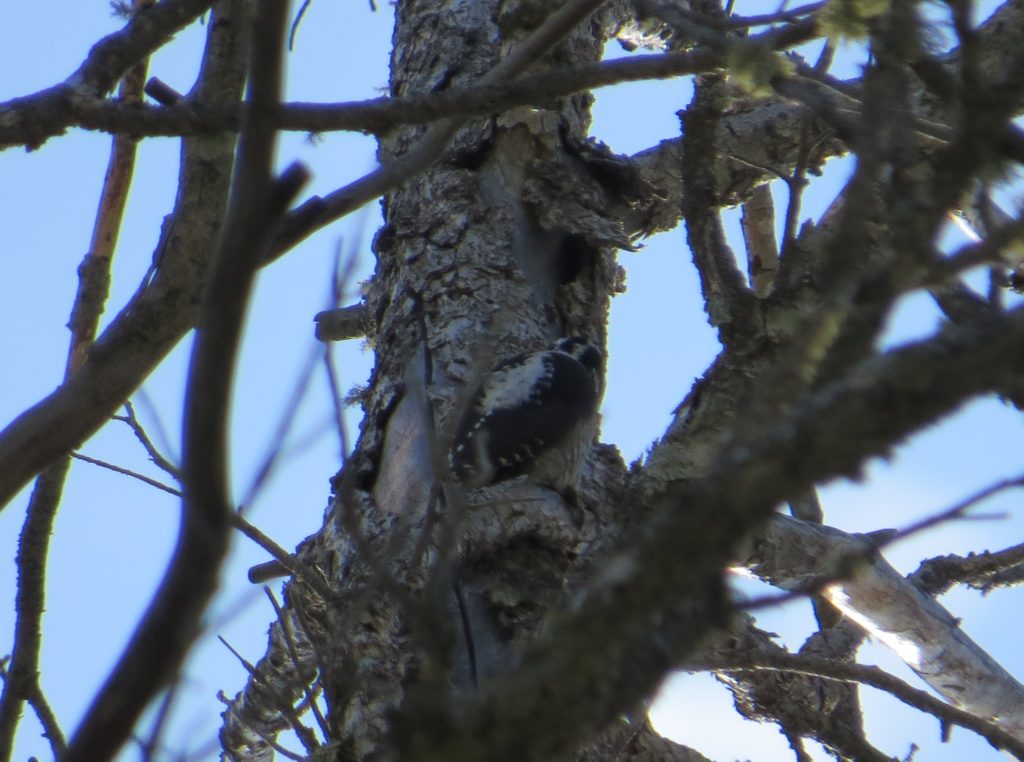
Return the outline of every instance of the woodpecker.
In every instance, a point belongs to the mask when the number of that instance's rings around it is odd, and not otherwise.
[[[575,506],[582,463],[596,436],[598,425],[598,406],[603,393],[603,360],[600,350],[579,336],[561,339],[545,350],[520,354],[503,360],[483,378],[472,403],[457,427],[450,455],[450,463],[457,479],[470,488],[490,485],[526,474],[536,483],[554,489]]]

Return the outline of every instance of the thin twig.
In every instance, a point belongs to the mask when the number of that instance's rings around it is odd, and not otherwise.
[[[178,497],[182,497],[183,493],[178,489],[165,484],[157,480],[144,475],[138,472],[98,459],[93,458],[80,453],[75,452],[69,457],[101,467],[114,472],[134,478],[158,489]]]
[[[160,749],[161,737],[166,729],[173,705],[181,682],[176,680],[167,690],[159,703],[151,731],[146,739],[140,742],[140,752],[142,759],[148,762],[155,760]]]
[[[330,600],[331,596],[329,584],[320,572],[291,554],[254,526],[244,519],[240,513],[232,511],[230,520],[233,526],[258,545],[269,553],[282,567],[311,588],[324,600]]]
[[[217,639],[233,654],[251,676],[255,673],[256,667],[246,659],[221,635],[217,635]]]
[[[795,240],[803,193],[807,185],[806,177],[811,151],[810,138],[814,112],[809,108],[803,108],[801,115],[800,133],[797,156],[792,174],[784,178],[789,194],[789,198],[783,228],[783,239],[780,248],[780,256],[785,262],[792,251]],[[835,49],[830,39],[825,44],[814,67],[814,72],[823,77],[831,65]]]
[[[282,699],[277,701],[276,711],[282,715],[287,722],[287,726],[296,729],[296,733],[307,750],[307,752],[311,751],[304,738],[302,733],[310,733],[299,720],[296,714],[295,709],[290,703]],[[218,639],[239,661],[251,677],[255,678],[257,674],[257,667],[247,660],[223,637],[218,635]],[[279,699],[275,695],[275,700]]]
[[[974,493],[966,498],[941,512],[911,524],[882,541],[879,547],[883,547],[946,522],[966,518],[965,513],[980,502],[1003,491],[1024,486],[1024,475],[1002,480]],[[977,516],[973,519],[998,519],[1002,516],[989,516],[981,517]]]
[[[159,451],[148,435],[137,416],[131,400],[125,402],[126,416],[113,416],[114,419],[125,423],[129,426],[145,450],[151,461],[177,481],[180,482],[181,476],[180,469]],[[158,425],[158,434],[160,428]]]
[[[898,530],[888,530],[858,537],[864,544],[863,550],[851,552],[836,562],[834,571],[809,580],[797,589],[777,594],[756,597],[744,602],[740,608],[746,611],[752,611],[775,607],[806,596],[819,594],[827,588],[848,578],[856,569],[859,564],[869,562],[871,557],[889,545],[944,523],[956,520],[990,520],[1002,518],[1001,516],[980,516],[968,517],[963,515],[978,503],[1002,491],[1024,486],[1024,476],[1003,480],[979,491],[947,509]]]
[[[296,670],[301,672],[301,665],[298,654],[291,623],[288,616],[272,592],[268,587],[264,587],[264,591],[272,606],[281,625],[289,655]],[[309,683],[303,683],[303,691],[307,704],[315,718],[325,739],[331,738],[330,729],[310,691]],[[302,725],[302,732],[296,731],[305,746],[310,753],[320,745],[312,734]]]
[[[318,321],[317,337],[321,342],[319,317],[329,312],[338,312],[338,307],[354,290],[351,286],[358,261],[358,253],[361,248],[362,225],[359,235],[353,244],[348,256],[343,259],[343,252],[341,242],[337,245],[332,266],[327,309],[318,313],[314,319]],[[344,466],[348,457],[350,444],[343,413],[340,377],[331,348],[328,346],[324,354],[324,364],[329,388],[332,398],[333,423],[337,434],[340,448],[340,463]]]
[[[322,576],[298,558],[289,553],[256,527],[244,519],[240,512],[233,512],[231,522],[239,531],[273,556],[285,573],[290,573],[307,584],[325,599],[329,597],[329,588]],[[139,473],[108,462],[73,452],[70,457],[134,478],[177,497],[183,497],[183,493],[179,490]]]
[[[908,578],[928,595],[941,595],[957,583],[964,583],[987,594],[994,588],[1019,584],[1024,573],[1024,542],[1001,551],[976,553],[965,557],[950,555],[927,559]]]
[[[174,456],[174,439],[169,435],[168,430],[164,423],[158,407],[144,386],[139,386],[134,395],[140,408],[151,421],[150,426],[154,435],[153,440],[155,444],[159,442],[163,452],[169,452],[168,459],[179,471],[178,463],[180,456]],[[129,398],[126,402],[133,402]]]
[[[801,118],[799,144],[796,161],[791,175],[783,178],[789,193],[789,199],[786,212],[783,230],[783,238],[780,250],[780,258],[785,260],[790,251],[795,240],[803,193],[807,183],[805,176],[810,156],[810,143],[811,125],[813,118],[809,109],[804,109]]]
[[[265,454],[240,502],[244,510],[251,508],[261,490],[272,474],[284,450],[286,441],[297,418],[298,410],[307,395],[318,362],[324,351],[323,345],[315,344],[310,348],[287,402],[281,413],[276,426],[268,442]]]
[[[314,345],[310,351],[268,446],[267,453],[242,501],[242,505],[247,507],[251,506],[259,490],[271,474],[284,448],[284,444],[296,419],[298,409],[307,394],[309,386],[314,376],[315,366],[322,357],[331,371],[332,359],[327,353],[327,348],[320,345]],[[339,243],[331,280],[330,307],[335,307],[343,296],[356,265],[357,249],[348,257],[343,270],[339,270],[341,251]],[[347,452],[347,440],[344,433],[344,428],[336,405],[336,414],[339,418],[338,426],[343,442],[342,463]]]
[[[342,466],[346,462],[349,451],[349,440],[344,418],[344,412],[339,375],[332,352],[328,349],[323,355],[324,368],[332,400],[332,408],[334,429],[337,434]]]
[[[288,50],[290,51],[294,49],[294,45],[300,23],[309,7],[312,0],[303,0],[302,4],[296,13],[295,17],[289,31],[288,44]]]
[[[38,677],[46,581],[46,564],[53,524],[61,499],[71,460],[63,453],[40,473],[32,493],[19,541],[16,559],[18,578],[15,606],[14,646],[9,674],[0,697],[0,759],[7,759],[10,755],[23,701],[33,696],[43,699]],[[79,284],[70,317],[71,338],[63,378],[66,385],[85,362],[88,348],[93,344],[110,289],[110,270],[134,169],[137,141],[130,136],[117,136],[113,141],[89,248],[79,269]],[[148,60],[143,56],[140,62],[118,72],[126,74],[120,88],[120,98],[135,105],[140,100]],[[93,73],[92,81],[97,83],[102,74],[104,57],[121,45],[113,35],[94,46],[87,61],[97,65],[91,68],[82,64],[83,86],[90,82],[89,71]],[[133,8],[140,9],[141,0],[133,0]],[[56,737],[63,747],[64,742],[58,728]]]
[[[309,762],[309,757],[291,751],[282,746],[271,736],[241,719],[237,719],[245,728],[256,735],[276,752],[287,758],[296,762]],[[223,638],[219,638],[224,645],[245,665],[251,676],[256,677],[255,667],[241,657]],[[224,704],[230,707],[233,702],[225,696],[222,692],[218,692],[218,699]]]

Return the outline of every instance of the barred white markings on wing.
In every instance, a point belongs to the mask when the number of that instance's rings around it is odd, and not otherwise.
[[[553,369],[548,356],[550,352],[544,351],[527,355],[519,361],[504,367],[498,367],[484,383],[482,396],[476,408],[479,412],[484,413],[500,409],[517,407],[529,402],[536,392],[550,377]]]
[[[473,407],[465,413],[448,456],[457,480],[471,487],[483,486],[528,473],[537,483],[557,490],[573,503],[581,464],[596,432],[596,410],[601,394],[601,352],[580,336],[559,340],[550,348],[505,359],[485,376],[476,392]]]

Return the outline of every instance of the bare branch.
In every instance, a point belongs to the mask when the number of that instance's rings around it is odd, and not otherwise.
[[[269,588],[263,588],[273,607],[278,620],[281,624],[287,645],[289,655],[296,667],[300,666],[300,661],[293,631],[289,617]],[[308,684],[302,687],[306,703],[313,714],[325,739],[330,737],[330,729],[316,702]],[[312,750],[320,746],[312,734],[296,722],[295,726],[301,729],[296,731],[308,752],[312,753]]]
[[[561,71],[515,78],[510,76],[450,91],[336,104],[282,103],[271,119],[278,129],[314,132],[349,130],[382,135],[402,125],[426,124],[453,117],[464,119],[473,116],[501,113],[517,106],[560,97],[576,92],[633,81],[675,77],[722,68],[727,60],[728,46],[724,41],[714,49],[624,58]],[[182,136],[239,130],[245,115],[245,104],[179,103],[180,95],[156,78],[147,85],[148,94],[166,107],[126,106],[116,102],[88,97],[67,98],[60,110],[46,104],[45,110],[36,102],[43,94],[0,105],[0,147],[22,144],[33,146],[71,126],[142,136]],[[795,24],[782,31],[766,32],[752,40],[777,50],[807,41],[816,34],[813,24]],[[9,111],[4,120],[3,107]]]
[[[34,699],[52,722],[46,729],[54,731],[50,742],[64,746],[64,741],[43,697],[38,678],[42,614],[45,606],[45,579],[49,541],[70,464],[70,458],[60,457],[41,472],[32,493],[19,542],[17,558],[18,580],[13,656],[0,699],[0,758],[9,758],[23,700]],[[120,136],[114,139],[89,249],[79,269],[79,287],[72,307],[69,325],[72,334],[64,374],[65,383],[79,372],[86,359],[86,352],[94,343],[97,329],[109,292],[111,263],[133,173],[136,148],[134,139]],[[138,102],[147,65],[144,60],[129,70],[119,90],[125,102]],[[90,60],[101,61],[112,46],[102,42],[93,48]],[[133,5],[137,11],[142,4],[136,1]],[[4,115],[0,107],[0,122]]]
[[[215,249],[214,241],[220,233],[231,176],[234,141],[217,138],[193,138],[183,145],[178,201],[154,254],[154,269],[134,297],[105,330],[81,367],[55,391],[16,418],[0,434],[0,507],[5,504],[41,468],[70,451],[106,423],[155,366],[194,323],[206,261],[205,253]],[[234,6],[220,5],[212,16],[200,79],[195,88],[200,97],[228,101],[238,98],[244,78],[245,24],[224,14]]]
[[[755,574],[784,589],[817,588],[822,577],[837,580],[823,588],[826,596],[834,606],[895,651],[924,680],[950,702],[977,717],[992,720],[998,727],[1019,739],[1024,739],[1019,709],[1024,703],[1024,688],[960,629],[957,620],[945,608],[910,584],[881,557],[870,557],[878,544],[861,537],[852,537],[832,528],[776,516],[764,528],[756,554],[746,562]]]
[[[754,316],[756,297],[744,281],[733,253],[726,241],[719,211],[719,201],[714,170],[714,157],[719,154],[715,141],[719,121],[725,102],[724,82],[719,79],[706,78],[698,83],[694,99],[683,115],[683,214],[686,221],[687,239],[700,275],[706,311],[710,322],[718,331],[721,343],[728,347],[733,337],[755,335],[746,328]]]
[[[0,105],[0,130],[20,133],[24,136],[20,141],[35,149],[48,138],[59,134],[72,123],[65,117],[74,103],[105,95],[135,63],[147,57],[212,5],[211,0],[168,0],[160,3],[135,4],[129,23],[121,30],[106,37],[91,48],[89,55],[79,68],[63,82],[34,95],[17,98]]]
[[[181,684],[180,681],[175,681],[166,691],[157,708],[152,727],[146,739],[139,741],[141,755],[144,762],[151,762],[155,759],[160,748],[161,738],[167,726],[167,722],[178,694],[178,689]]]
[[[691,665],[693,669],[723,671],[754,671],[767,669],[820,677],[845,682],[854,682],[870,686],[886,692],[906,704],[936,717],[944,724],[948,723],[970,729],[990,742],[995,748],[1008,751],[1018,758],[1024,757],[1024,744],[1011,734],[968,712],[951,706],[889,674],[877,667],[806,656],[780,653],[770,654],[763,652],[755,655],[743,656],[736,659],[718,658]]]
[[[66,741],[56,717],[37,681],[35,685],[30,688],[31,693],[23,698],[33,709],[43,729],[44,735],[49,741],[55,759],[59,759],[66,749]],[[9,679],[9,673],[7,667],[7,659],[3,657],[0,661],[0,679],[5,685]]]
[[[777,556],[785,556],[788,551],[774,547],[771,536],[762,535],[759,539],[767,544],[758,548],[746,561],[754,560],[753,568],[768,575],[779,574],[783,587],[790,591],[784,594],[764,596],[746,601],[743,605],[744,610],[751,611],[778,605],[805,595],[818,595],[834,584],[852,579],[863,564],[870,564],[880,551],[889,545],[947,522],[966,519],[968,511],[982,501],[1004,490],[1024,486],[1024,477],[1001,481],[984,489],[948,508],[898,530],[890,529],[877,530],[867,535],[850,536],[832,527],[824,527],[836,541],[832,554],[823,552],[821,548],[814,550],[821,562],[818,574],[810,574],[801,566],[798,582],[789,578],[787,569],[793,570],[799,567],[785,563],[780,567],[776,564]],[[942,581],[933,578],[926,567],[929,562],[925,562],[919,570],[908,579],[927,595],[936,596],[946,591],[953,582],[941,589]],[[773,537],[786,543],[799,542],[800,531],[786,533],[784,524]],[[822,524],[820,513],[812,518],[793,513],[796,519],[818,525]],[[1014,548],[1010,548],[1005,559],[1012,565]],[[955,556],[948,556],[954,568],[958,568]],[[974,518],[999,519],[998,515]],[[940,566],[945,559],[931,559]]]
[[[70,457],[134,478],[158,489],[181,498],[183,493],[179,489],[169,486],[135,471],[98,459],[93,458],[76,452],[71,454]]]
[[[1024,579],[1024,543],[996,552],[987,551],[967,556],[947,555],[923,561],[919,567],[910,577],[911,581],[931,596],[945,593],[955,584],[964,583],[985,593],[998,587],[1019,585]]]
[[[316,314],[314,318],[316,325],[316,338],[321,341],[338,341],[362,337],[366,335],[366,323],[368,316],[365,304],[360,303],[346,307],[323,311]]]
[[[305,179],[305,171],[291,169],[275,184],[271,176],[276,131],[260,118],[279,101],[286,4],[268,0],[257,3],[250,57],[249,94],[253,118],[243,131],[239,147],[239,166],[224,236],[212,268],[201,314],[202,328],[197,337],[190,370],[185,419],[183,478],[185,489],[182,530],[169,569],[129,645],[72,738],[64,760],[74,762],[109,758],[117,752],[152,697],[177,672],[198,629],[199,620],[216,586],[216,573],[225,555],[231,523],[226,470],[226,419],[234,366],[246,305],[260,256],[268,242],[274,226]]]
[[[136,414],[133,405],[130,400],[125,402],[126,416],[113,416],[114,420],[122,421],[129,426],[147,453],[151,461],[174,479],[180,482],[180,469],[159,451],[143,427]],[[158,424],[157,429],[159,435],[161,430]]]
[[[778,263],[778,247],[775,237],[775,221],[774,206],[770,186],[765,184],[755,189],[751,197],[742,207],[741,225],[745,239],[749,281],[758,296],[763,298],[770,291]]]
[[[434,93],[342,103],[283,103],[275,113],[273,122],[280,130],[309,132],[354,131],[380,135],[404,125],[428,124],[453,116],[461,118],[502,113],[514,107],[625,82],[671,78],[715,70],[725,65],[725,54],[706,49],[687,52],[621,58],[560,71],[521,77],[513,81],[485,83]],[[147,85],[147,92],[164,107],[137,105],[129,108],[113,100],[79,100],[65,113],[52,115],[63,123],[60,128],[71,126],[139,136],[185,136],[238,130],[245,115],[245,104],[180,102],[181,96],[156,78]],[[7,126],[0,120],[0,147],[14,146],[36,136],[21,121]]]
[[[838,758],[869,762],[892,762],[892,757],[881,752],[871,744],[865,736],[856,687],[809,676],[801,677],[769,671],[753,671],[740,673],[716,673],[716,678],[731,690],[737,712],[751,720],[777,722],[791,740],[814,738]],[[719,659],[756,662],[787,653],[784,648],[774,643],[770,634],[758,629],[748,617],[736,617],[727,631],[711,638],[708,647],[694,657],[694,664]],[[864,637],[859,629],[847,622],[840,622],[834,627],[819,630],[801,646],[800,654],[818,658],[846,662],[851,661]]]
[[[326,581],[319,571],[310,567],[297,557],[292,555],[247,521],[238,512],[232,512],[231,521],[234,527],[274,557],[275,561],[253,567],[249,575],[250,581],[254,583],[262,582],[272,577],[290,573],[310,587],[325,600],[330,599],[330,590]],[[263,571],[272,569],[274,573],[264,576]]]

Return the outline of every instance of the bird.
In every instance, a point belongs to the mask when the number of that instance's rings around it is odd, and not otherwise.
[[[581,335],[559,339],[547,349],[514,355],[503,360],[483,377],[468,408],[456,428],[449,459],[454,477],[467,488],[479,488],[526,475],[535,483],[554,490],[575,507],[579,507],[577,492],[582,464],[594,441],[599,423],[598,407],[603,393],[603,356],[599,349]]]

